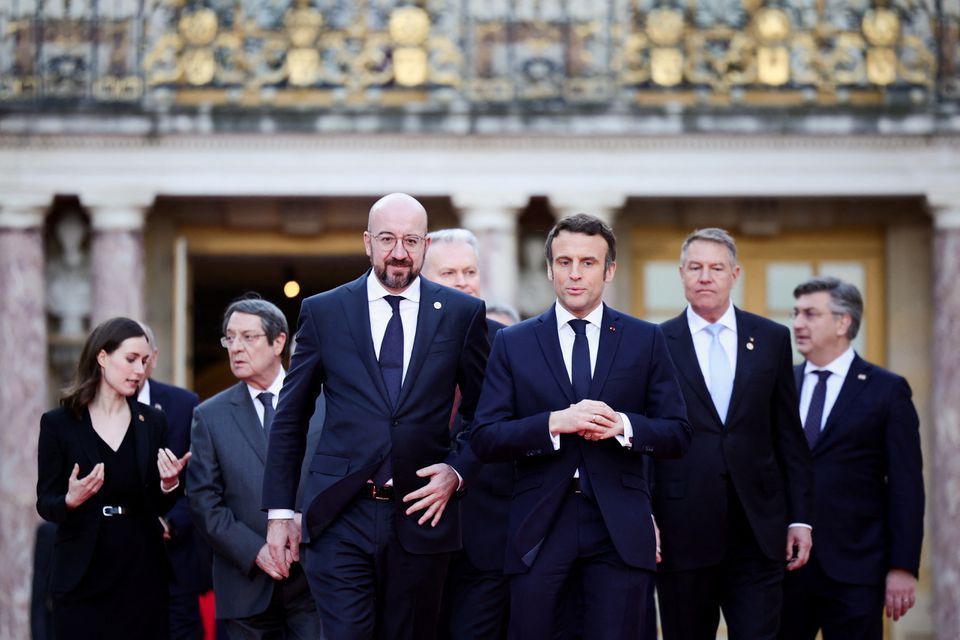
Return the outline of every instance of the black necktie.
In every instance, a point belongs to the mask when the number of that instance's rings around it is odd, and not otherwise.
[[[265,391],[260,393],[257,397],[264,409],[263,418],[263,425],[264,433],[269,441],[269,434],[275,414],[275,409],[272,402],[273,394],[270,392]]]
[[[804,429],[809,446],[812,450],[821,432],[821,424],[825,405],[827,384],[827,380],[832,372],[825,370],[813,371],[819,378],[812,395],[806,418],[804,422]]]
[[[396,407],[401,387],[403,368],[403,352],[404,338],[399,306],[402,296],[387,295],[383,298],[391,305],[393,313],[386,327],[379,354],[379,362],[384,383],[388,393],[392,406]]]
[[[591,370],[589,344],[585,333],[587,321],[583,319],[571,319],[569,323],[575,334],[575,338],[572,352],[571,373],[572,382],[575,398],[577,402],[588,396],[592,376]]]

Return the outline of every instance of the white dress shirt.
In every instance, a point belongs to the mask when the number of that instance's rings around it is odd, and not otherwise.
[[[137,401],[148,406],[152,406],[150,399],[149,379],[145,379],[143,385],[140,390],[138,394]]]
[[[711,323],[697,314],[688,305],[686,315],[699,366],[708,389],[712,394],[709,362],[709,353],[712,337],[707,328]],[[736,372],[737,356],[737,328],[734,307],[731,303],[716,323],[723,327],[718,336],[722,348],[728,359],[731,372]]]
[[[805,366],[799,406],[801,421],[804,425],[809,409],[814,389],[819,379],[814,371],[827,370],[833,374],[826,379],[826,393],[820,428],[822,430],[830,413],[837,399],[846,376],[853,361],[855,354],[853,347],[849,347],[844,353],[825,366],[819,367],[808,361]]]
[[[401,384],[403,383],[411,357],[415,338],[421,293],[421,280],[419,275],[402,294],[392,294],[386,290],[371,269],[367,282],[367,294],[369,307],[370,325],[375,354],[379,360],[381,346],[387,326],[393,314],[393,308],[384,298],[389,295],[400,295],[402,299],[399,306],[403,331],[403,366]]]
[[[576,334],[568,321],[578,318],[565,308],[558,301],[554,304],[557,318],[557,329],[562,356],[568,377],[572,383],[572,354]],[[591,380],[595,370],[599,346],[604,305],[601,303],[583,319],[587,321],[585,332],[589,348],[591,372]],[[631,447],[633,435],[632,425],[628,417],[623,413],[618,412],[624,427],[624,434],[615,436],[622,446]],[[550,436],[555,450],[560,449],[560,434]]]

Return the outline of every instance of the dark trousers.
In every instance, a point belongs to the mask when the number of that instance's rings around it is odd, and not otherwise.
[[[437,636],[441,595],[451,553],[418,555],[406,552],[397,539],[394,510],[403,507],[392,502],[357,498],[307,548],[305,568],[326,635],[330,640],[376,638],[386,640],[431,640]]]
[[[452,640],[496,640],[505,638],[509,611],[509,578],[501,571],[492,571],[479,569],[471,563],[465,551],[456,553],[451,561],[444,590],[439,632],[440,638]]]
[[[652,640],[656,638],[655,620],[650,617],[654,579],[654,573],[626,565],[616,551],[596,502],[579,494],[570,494],[564,501],[557,518],[542,544],[539,554],[528,572],[513,576],[511,580],[511,612],[508,637],[517,640],[549,639],[563,636],[566,630],[561,628],[564,621],[563,610],[577,586],[570,584],[570,576],[579,575],[582,598],[582,627],[585,640],[615,639]]]
[[[169,604],[170,640],[201,640],[204,636],[204,630],[200,614],[198,594],[171,588]]]
[[[780,616],[783,594],[782,585],[785,563],[783,559],[772,560],[765,555],[758,544],[732,486],[728,490],[726,553],[720,564],[695,570],[658,573],[657,590],[660,608],[661,627],[664,640],[715,640],[721,609],[727,625],[730,640],[758,640],[775,638],[780,626]],[[786,527],[784,527],[784,549],[786,544]]]
[[[320,622],[302,567],[296,565],[292,565],[290,578],[277,582],[270,602],[266,610],[256,615],[245,618],[224,620],[224,626],[228,633],[230,640],[317,640],[322,637]]]
[[[883,637],[883,613],[885,586],[865,586],[838,582],[826,576],[814,554],[808,564],[796,571],[788,573],[784,581],[784,601],[779,638],[786,640],[814,640],[818,631],[822,629],[824,640],[879,640]]]

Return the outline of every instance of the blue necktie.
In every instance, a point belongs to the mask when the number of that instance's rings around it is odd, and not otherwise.
[[[819,378],[813,392],[807,414],[804,423],[804,431],[810,448],[813,449],[820,434],[826,397],[827,381],[832,372],[825,370],[812,371]]]
[[[263,417],[263,431],[269,442],[269,434],[275,414],[275,409],[272,402],[273,394],[270,392],[265,391],[260,393],[257,397],[263,406],[264,410]]]
[[[388,295],[383,298],[390,304],[393,313],[387,325],[380,348],[379,361],[382,376],[392,407],[396,409],[401,387],[403,370],[403,329],[399,307],[402,296]],[[391,459],[389,453],[381,465],[373,474],[371,479],[377,486],[383,486],[392,476]]]
[[[571,372],[572,384],[576,401],[578,402],[588,396],[592,377],[591,372],[589,345],[585,332],[587,321],[583,319],[573,319],[568,322],[575,334],[575,338],[572,353]]]
[[[402,296],[387,295],[383,298],[391,305],[393,313],[387,325],[381,344],[379,356],[379,364],[386,389],[393,407],[396,408],[401,387],[403,368],[403,329],[399,307]]]
[[[719,334],[724,329],[722,325],[716,323],[706,326],[706,331],[712,335],[708,353],[710,382],[710,394],[722,422],[726,422],[733,385],[733,376],[728,358],[720,341]]]

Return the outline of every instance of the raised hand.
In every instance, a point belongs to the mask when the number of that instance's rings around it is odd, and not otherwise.
[[[67,508],[72,510],[82,504],[99,491],[103,484],[104,480],[104,464],[101,462],[94,466],[90,473],[82,479],[78,478],[79,470],[79,465],[75,463],[68,481],[68,489],[65,498]]]
[[[165,491],[169,491],[176,487],[179,482],[179,474],[186,465],[192,454],[188,451],[183,457],[178,459],[174,453],[168,448],[158,449],[157,464],[161,479],[161,486]]]

